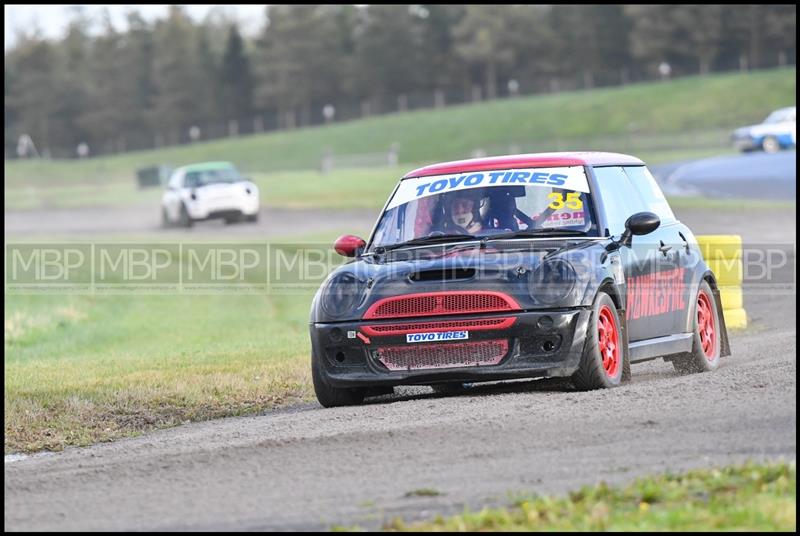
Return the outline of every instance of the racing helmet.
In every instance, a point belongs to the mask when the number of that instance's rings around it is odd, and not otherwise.
[[[445,225],[456,225],[465,229],[474,223],[482,221],[481,208],[481,203],[483,196],[483,188],[477,188],[458,191],[446,194],[444,206],[445,210]]]

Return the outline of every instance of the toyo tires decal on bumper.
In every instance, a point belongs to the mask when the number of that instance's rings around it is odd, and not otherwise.
[[[455,340],[465,340],[469,338],[469,331],[446,331],[444,332],[412,333],[406,334],[406,342],[409,343],[432,342]]]

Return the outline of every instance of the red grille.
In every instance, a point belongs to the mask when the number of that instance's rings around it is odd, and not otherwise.
[[[440,332],[452,330],[471,330],[473,331],[495,329],[505,329],[511,327],[514,323],[516,319],[513,317],[496,318],[427,322],[422,322],[365,326],[362,327],[363,331],[370,336],[375,336],[396,335],[422,331],[429,332]]]
[[[421,344],[398,346],[384,347],[377,349],[377,356],[380,362],[390,370],[394,371],[494,365],[499,363],[508,351],[508,340],[504,339],[461,343],[439,344]]]
[[[420,294],[413,294],[382,299],[371,306],[364,315],[364,319],[393,318],[455,314],[462,314],[496,312],[519,310],[518,304],[510,297],[500,292],[478,291],[463,291],[461,292],[436,292]]]

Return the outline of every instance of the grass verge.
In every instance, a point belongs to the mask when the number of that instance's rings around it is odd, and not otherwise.
[[[699,196],[672,196],[668,198],[671,208],[676,211],[698,209],[707,210],[744,211],[796,209],[796,202],[793,200],[779,200],[736,198],[730,198],[726,199],[718,198],[710,198]]]
[[[191,421],[259,412],[272,407],[311,399],[307,322],[311,295],[277,296],[258,295],[176,296],[7,296],[5,311],[5,452],[59,450],[67,446],[88,445]]]
[[[283,288],[236,291],[230,287],[224,292],[203,289],[187,292],[138,290],[125,295],[119,286],[106,293],[75,295],[7,293],[5,302],[4,363],[4,452],[35,452],[107,441],[189,421],[256,413],[277,406],[313,400],[309,368],[308,316],[314,291],[332,266],[315,264],[315,273],[307,272],[312,263],[291,256],[307,243],[310,255],[319,251],[330,252],[335,229],[321,235],[298,237],[284,241]],[[259,262],[244,283],[265,282],[267,264]],[[162,279],[167,280],[179,269],[186,275],[186,255]],[[324,262],[341,263],[344,259],[332,253]],[[208,260],[201,248],[197,268]],[[183,241],[184,254],[191,244]]]
[[[407,524],[398,518],[383,529],[389,531],[446,531],[450,532],[495,531],[787,531],[796,531],[796,463],[783,463],[748,464],[720,468],[695,470],[682,474],[667,474],[642,478],[622,488],[610,487],[603,483],[586,487],[562,497],[532,496],[518,499],[511,508],[485,509],[477,512],[465,511],[462,515],[446,518],[438,517],[430,522]]]

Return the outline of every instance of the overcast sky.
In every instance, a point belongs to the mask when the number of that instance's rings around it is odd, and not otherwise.
[[[17,34],[20,30],[28,32],[37,25],[45,37],[56,38],[62,36],[69,19],[69,8],[74,5],[4,5],[5,23],[5,49],[13,45]],[[225,9],[239,20],[243,32],[249,35],[257,33],[264,25],[264,5],[226,5],[222,6],[204,5],[185,5],[187,12],[196,20],[202,20],[213,7]],[[108,9],[115,27],[120,30],[125,30],[125,12],[138,10],[145,19],[150,20],[165,17],[169,5],[85,5],[85,10],[90,17],[99,19],[104,9]]]

